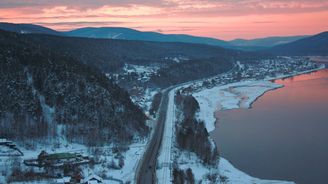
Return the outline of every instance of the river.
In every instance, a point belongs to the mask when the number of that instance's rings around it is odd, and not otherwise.
[[[284,87],[268,92],[256,101],[251,109],[238,109],[218,112],[219,118],[215,130],[211,133],[211,137],[217,142],[221,156],[229,160],[239,169],[255,177],[267,179],[274,179],[294,181],[301,184],[319,184],[328,183],[328,77],[328,69],[275,81],[274,82],[285,85]]]

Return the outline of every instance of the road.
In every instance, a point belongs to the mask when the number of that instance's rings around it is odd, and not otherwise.
[[[139,163],[140,163],[137,169],[136,174],[136,184],[149,184],[157,182],[156,171],[156,165],[158,156],[161,146],[162,142],[165,132],[165,123],[168,117],[168,112],[167,114],[169,101],[170,100],[172,104],[172,99],[169,99],[169,94],[175,89],[183,86],[202,81],[211,77],[201,79],[191,81],[180,84],[166,88],[166,89],[162,90],[162,97],[159,109],[157,115],[157,120],[156,127],[148,144],[145,153]],[[212,77],[216,77],[233,71],[237,67],[234,65],[229,71],[222,73]],[[166,161],[169,157],[170,159],[170,155],[164,155]],[[165,171],[166,173],[169,166],[165,166]],[[169,177],[164,179],[170,179]],[[170,109],[173,111],[175,109]],[[168,182],[171,183],[171,181]]]
[[[166,117],[166,113],[168,102],[168,94],[172,87],[162,91],[162,97],[159,110],[157,116],[157,124],[153,134],[142,160],[141,161],[141,165],[138,172],[137,180],[137,184],[145,184],[156,183],[156,164],[157,158],[160,148],[164,132],[165,123]]]

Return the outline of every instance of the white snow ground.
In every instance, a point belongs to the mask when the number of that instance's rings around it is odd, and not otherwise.
[[[293,184],[293,182],[273,180],[265,180],[257,178],[252,177],[234,167],[229,161],[221,157],[219,162],[216,167],[206,167],[202,162],[194,153],[186,152],[182,152],[178,159],[179,168],[185,170],[191,168],[197,183],[198,181],[202,180],[202,184],[212,183],[208,179],[208,175],[217,175],[217,181],[214,183],[231,184]]]
[[[144,143],[137,143],[130,145],[129,146],[129,150],[124,153],[123,152],[124,160],[124,164],[123,168],[119,170],[109,169],[107,165],[106,164],[98,165],[94,170],[89,173],[91,174],[92,172],[100,174],[101,173],[105,174],[108,177],[110,177],[121,180],[125,183],[125,182],[129,182],[134,183],[135,176],[135,172],[137,169],[138,164],[140,159],[141,159],[143,154],[145,150],[146,142],[142,142]],[[116,163],[117,162],[119,162],[113,158],[113,155],[107,155],[109,156],[103,155],[105,156],[100,156],[103,161],[103,163],[109,163],[111,159],[114,159]]]
[[[198,115],[200,119],[205,121],[206,127],[209,133],[215,129],[215,123],[216,119],[215,116],[215,112],[219,110],[225,110],[239,108],[249,108],[254,101],[260,96],[266,92],[270,90],[282,87],[282,85],[277,84],[264,80],[259,81],[245,81],[219,86],[209,89],[205,89],[201,91],[197,92],[193,94],[200,106],[200,111]]]
[[[102,163],[100,164],[96,164],[93,168],[83,167],[83,174],[86,176],[93,174],[101,176],[105,178],[112,178],[120,180],[125,183],[125,182],[129,182],[134,183],[135,171],[140,160],[145,150],[145,147],[148,140],[144,139],[130,145],[127,151],[122,153],[124,160],[124,165],[122,169],[116,170],[109,167],[112,161],[118,164],[118,160],[112,152],[112,146],[97,147],[91,149],[83,145],[77,144],[68,144],[68,143],[56,145],[44,145],[38,144],[35,148],[31,149],[26,149],[21,146],[18,146],[24,154],[24,156],[20,157],[22,160],[27,159],[32,159],[37,158],[38,154],[43,150],[49,153],[61,153],[65,152],[74,153],[80,153],[80,154],[93,156],[93,152],[92,149],[96,149],[99,155],[93,157],[99,157],[96,159]],[[10,166],[14,161],[13,159],[17,157],[0,157],[0,172]],[[43,180],[39,181],[35,180],[30,182],[16,182],[19,183],[50,183],[54,180]],[[5,183],[6,178],[0,174],[0,183]],[[29,169],[31,167],[25,166],[21,162],[22,170]],[[103,180],[109,183],[117,183],[116,181],[110,180]]]
[[[220,159],[219,166],[218,165],[220,176],[225,176],[227,179],[228,180],[224,183],[227,184],[293,184],[294,182],[283,181],[273,180],[268,180],[260,179],[252,177],[245,173],[241,171],[236,168],[227,160],[221,157]]]
[[[157,66],[147,66],[137,65],[129,64],[125,64],[123,68],[123,70],[127,73],[133,73],[133,72],[139,75],[142,75],[142,79],[141,77],[140,80],[147,81],[149,80],[151,75],[155,73],[159,70],[159,67]]]

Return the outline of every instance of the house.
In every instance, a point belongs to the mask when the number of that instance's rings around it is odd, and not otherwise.
[[[81,183],[86,184],[95,184],[104,183],[102,178],[96,175],[89,175],[91,176],[84,178],[86,179],[83,179]]]
[[[47,152],[43,151],[38,155],[37,159],[28,159],[24,160],[24,164],[27,166],[42,168],[44,172],[44,174],[50,177],[60,178],[64,176],[72,176],[76,173],[78,173],[81,166],[85,165],[90,163],[90,158],[77,153],[56,153],[48,154]]]
[[[9,142],[9,140],[8,142],[6,138],[0,138],[0,144],[4,144]]]
[[[21,156],[25,155],[19,150],[21,149],[18,149],[14,142],[8,140],[4,138],[0,138],[0,147],[1,145],[0,152],[2,147],[2,149],[5,149],[8,151],[2,151],[4,152],[0,153],[0,156]]]

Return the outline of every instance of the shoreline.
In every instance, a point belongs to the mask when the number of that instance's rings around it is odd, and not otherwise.
[[[266,91],[260,95],[258,96],[252,101],[247,109],[249,109],[253,108],[253,104],[260,98],[266,94],[268,92],[276,90],[284,87],[284,85],[282,85],[279,87],[273,88]]]
[[[324,66],[326,65],[322,65],[321,67],[314,69],[301,72],[299,72],[295,74],[291,74],[284,76],[280,76],[276,78],[268,80],[271,81],[269,82],[275,83],[276,80],[283,80],[293,77],[301,75],[310,73],[315,72],[326,69],[328,69]],[[249,108],[247,109],[251,109],[253,104],[261,97],[267,93],[268,92],[276,90],[284,87],[283,85],[280,87],[275,88],[265,91],[264,93],[257,97],[256,98],[252,103],[251,101]]]
[[[282,85],[278,84],[265,80],[250,80],[246,81],[243,81],[215,87],[210,89],[205,89],[193,94],[199,104],[200,108],[199,114],[199,118],[205,121],[205,125],[209,133],[215,129],[215,125],[217,121],[216,112],[242,108],[246,109],[250,108],[253,103],[261,96],[265,94],[267,91],[272,90],[283,87]]]
[[[315,69],[302,72],[300,72],[294,75],[292,74],[282,77],[280,77],[268,80],[271,81],[269,82],[275,83],[276,80],[283,80],[293,77],[305,74],[310,74],[308,73],[316,72],[321,70],[328,69],[325,67],[322,67]],[[283,85],[280,87],[275,88],[265,91],[264,93],[257,97],[256,98],[252,103],[251,101],[249,108],[247,109],[251,109],[253,104],[261,97],[267,93],[268,92],[276,90],[284,87],[284,85]]]
[[[256,101],[266,93],[280,88],[285,87],[283,85],[275,83],[274,80],[284,79],[300,75],[314,72],[326,69],[326,68],[323,64],[318,68],[290,74],[286,75],[280,75],[274,78],[266,78],[262,80],[250,80],[237,82],[224,85],[220,86],[216,86],[210,89],[203,89],[193,94],[193,95],[199,103],[200,107],[199,118],[203,119],[209,132],[214,131],[219,118],[215,116],[216,112],[234,109],[238,109],[242,108],[251,109]],[[288,183],[296,183],[292,181],[278,180],[270,180],[253,177],[233,166],[233,164],[228,160],[220,156],[220,160],[217,167],[220,173],[220,175],[224,176],[228,179],[228,183]],[[213,106],[213,103],[221,105],[221,109],[218,109],[218,105]],[[214,116],[206,118],[205,117],[211,114]],[[214,117],[215,121],[210,122]],[[230,90],[222,91],[226,89]],[[215,94],[211,95],[208,94]]]
[[[318,68],[313,69],[300,72],[290,74],[278,76],[279,77],[267,78],[263,80],[266,80],[273,81],[281,79],[284,79],[300,75],[305,74],[306,74],[322,70],[326,69],[326,66],[323,64]]]

